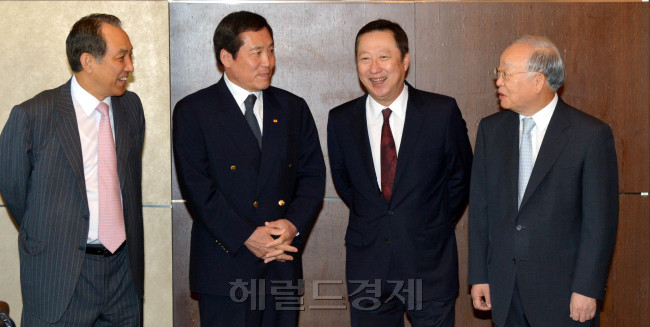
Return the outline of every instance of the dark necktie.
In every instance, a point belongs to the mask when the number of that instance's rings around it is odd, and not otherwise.
[[[382,126],[380,155],[381,165],[381,184],[382,192],[387,202],[390,202],[397,163],[397,156],[395,143],[389,123],[389,118],[392,112],[388,107],[382,111],[384,120]]]
[[[259,124],[254,114],[253,109],[256,100],[256,96],[254,94],[250,94],[244,102],[245,108],[245,118],[250,128],[257,140],[260,151],[262,148],[262,136]]]

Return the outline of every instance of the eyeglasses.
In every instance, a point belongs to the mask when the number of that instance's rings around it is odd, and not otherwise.
[[[494,70],[494,74],[496,79],[499,79],[497,78],[501,77],[505,80],[509,80],[512,75],[526,73],[542,73],[538,71],[529,71],[521,72],[507,73],[504,71],[500,69],[495,67]]]

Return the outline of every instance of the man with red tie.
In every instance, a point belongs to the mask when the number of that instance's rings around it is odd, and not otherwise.
[[[398,24],[384,20],[376,20],[365,25],[357,34],[355,48],[358,77],[368,93],[329,111],[328,146],[333,181],[342,199],[350,208],[349,222],[345,237],[347,259],[346,272],[350,296],[352,326],[402,326],[405,311],[414,326],[453,326],[455,297],[458,291],[458,274],[457,251],[454,228],[465,207],[468,196],[472,154],[465,124],[455,100],[449,97],[415,89],[404,80],[409,66],[408,37]]]

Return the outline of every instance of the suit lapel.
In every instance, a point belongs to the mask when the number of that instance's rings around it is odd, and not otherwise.
[[[377,182],[377,177],[374,165],[370,144],[367,124],[366,107],[366,101],[368,96],[367,94],[358,99],[352,108],[350,126],[352,136],[350,140],[354,152],[358,153],[361,160],[361,170],[364,174],[364,177],[369,184],[369,189],[377,192],[377,199],[384,203],[386,203],[380,192],[380,188]]]
[[[524,194],[520,208],[523,208],[527,201],[555,163],[563,149],[566,145],[568,138],[563,131],[570,126],[569,120],[566,116],[566,104],[559,98],[558,103],[551,119],[543,140]]]
[[[516,220],[518,209],[517,205],[518,193],[519,147],[519,114],[508,110],[507,116],[504,122],[504,126],[498,126],[497,133],[495,139],[499,142],[503,142],[501,147],[495,147],[496,152],[494,157],[504,160],[493,164],[502,166],[503,179],[507,202],[506,204],[508,207],[506,212],[511,213],[510,217],[513,222]]]
[[[286,150],[286,146],[283,146],[286,142],[289,118],[288,111],[291,108],[283,108],[279,103],[271,91],[268,89],[263,92],[263,137],[259,176],[257,188],[258,192],[262,190],[264,186],[278,162],[278,157]]]
[[[115,142],[117,161],[119,181],[122,192],[124,195],[124,190],[123,190],[126,180],[126,166],[128,162],[129,147],[128,142],[130,138],[129,129],[128,113],[125,111],[129,109],[123,106],[120,97],[113,97],[111,98],[113,113],[113,122],[115,130]]]
[[[74,106],[72,101],[70,87],[70,80],[65,84],[59,88],[59,92],[56,100],[55,109],[58,114],[55,130],[61,146],[65,155],[76,178],[79,190],[84,198],[84,203],[87,203],[87,197],[84,170],[83,167],[83,157],[81,148],[81,144]]]
[[[422,124],[426,117],[426,112],[423,107],[423,103],[413,87],[412,87],[407,83],[409,94],[404,125],[402,138],[400,143],[400,147],[398,155],[397,164],[393,188],[393,195],[390,202],[394,202],[397,194],[398,187],[409,161],[413,154],[413,151],[418,142],[418,138],[420,134]]]
[[[257,140],[247,123],[239,107],[234,98],[228,89],[223,78],[215,85],[215,99],[214,101],[219,117],[217,121],[222,129],[228,134],[233,142],[244,156],[250,158],[252,162],[259,163],[261,154]]]

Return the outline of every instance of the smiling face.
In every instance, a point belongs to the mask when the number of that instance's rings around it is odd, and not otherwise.
[[[120,96],[124,94],[129,74],[134,71],[133,63],[131,58],[133,49],[128,36],[121,28],[106,23],[102,23],[101,31],[106,44],[106,52],[103,58],[95,58],[88,53],[82,54],[81,58],[83,69],[80,73],[84,74],[79,79],[80,84],[91,94],[101,101],[110,96]]]
[[[372,98],[383,106],[389,106],[400,94],[404,87],[405,76],[409,66],[409,54],[407,53],[402,57],[392,32],[388,30],[374,31],[361,35],[359,39],[357,52],[356,56],[358,77]]]
[[[274,46],[273,39],[269,31],[265,28],[258,31],[249,31],[241,33],[242,45],[237,53],[235,59],[229,52],[224,49],[221,50],[220,57],[229,80],[235,84],[251,92],[257,92],[268,88],[270,84],[275,65]]]

